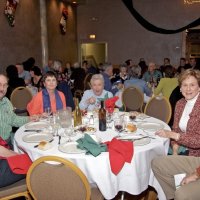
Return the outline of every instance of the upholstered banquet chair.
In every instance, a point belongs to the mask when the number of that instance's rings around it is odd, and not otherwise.
[[[1,188],[0,189],[0,199],[2,200],[6,200],[13,199],[19,197],[25,197],[25,199],[30,200],[31,200],[31,198],[27,190],[26,181],[24,178],[23,180],[21,180],[11,185]]]
[[[15,109],[16,114],[25,115],[27,115],[27,108],[26,110],[27,105],[31,100],[33,96],[32,95],[31,91],[28,88],[24,87],[18,87],[16,88],[15,88],[11,94],[10,99],[10,100],[12,104]]]
[[[127,88],[123,91],[122,96],[122,102],[124,106],[126,111],[142,111],[142,109],[144,101],[144,97],[143,93],[137,88],[132,86]]]
[[[61,200],[65,199],[74,200],[80,200],[82,199],[87,200],[91,199],[98,200],[104,199],[100,192],[96,187],[91,189],[88,181],[86,177],[80,169],[76,165],[69,161],[63,158],[54,156],[46,156],[38,159],[39,160],[34,161],[28,172],[26,180],[27,182],[28,189],[33,198],[39,200]]]
[[[171,117],[172,111],[171,106],[168,99],[166,97],[162,96],[153,96],[146,105],[144,111],[144,113],[148,115],[159,119],[165,122],[165,123],[169,123]]]

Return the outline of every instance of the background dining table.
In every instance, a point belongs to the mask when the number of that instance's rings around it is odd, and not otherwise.
[[[144,191],[148,188],[148,185],[153,186],[157,190],[158,194],[158,198],[163,200],[166,199],[164,194],[151,169],[151,161],[153,158],[167,154],[169,145],[169,139],[159,137],[154,135],[154,133],[148,131],[148,123],[150,127],[153,124],[158,125],[165,129],[170,130],[170,127],[165,123],[158,119],[151,117],[143,119],[139,119],[133,122],[138,127],[135,133],[125,134],[121,131],[120,136],[129,138],[138,135],[150,135],[150,139],[148,144],[137,143],[139,144],[134,146],[134,154],[131,163],[125,163],[123,167],[120,172],[116,175],[112,173],[109,160],[109,152],[102,152],[99,156],[95,157],[91,155],[87,155],[84,153],[66,153],[59,150],[58,137],[56,136],[51,144],[51,148],[45,151],[34,147],[37,143],[32,143],[24,141],[24,137],[32,133],[33,132],[25,132],[27,126],[25,125],[19,128],[15,134],[14,141],[14,150],[18,152],[22,152],[23,151],[27,153],[31,159],[33,161],[43,156],[59,156],[67,159],[71,161],[75,164],[81,169],[88,179],[89,183],[93,186],[97,186],[103,195],[105,199],[112,199],[117,195],[119,191],[127,192],[133,195],[137,195]],[[105,132],[100,132],[98,129],[98,120],[95,120],[94,126],[97,131],[93,133],[95,137],[102,142],[111,141],[114,136],[115,138],[118,134],[115,130],[109,129]],[[61,145],[66,143],[66,138],[61,138]],[[71,138],[75,141],[77,136]],[[145,128],[144,131],[142,124]]]

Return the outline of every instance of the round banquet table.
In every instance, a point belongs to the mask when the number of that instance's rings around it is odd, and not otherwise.
[[[37,143],[28,143],[23,141],[23,137],[31,132],[25,132],[25,126],[21,126],[17,131],[14,138],[14,150],[18,152],[26,152],[33,161],[43,156],[59,156],[67,159],[71,161],[79,167],[87,177],[90,184],[97,186],[103,195],[105,199],[112,199],[117,195],[119,191],[127,192],[133,195],[137,195],[146,190],[150,184],[152,186],[157,190],[159,199],[165,199],[164,194],[151,169],[151,160],[156,157],[167,154],[169,145],[169,139],[159,137],[155,135],[155,139],[151,139],[150,143],[142,146],[134,146],[134,154],[131,163],[125,163],[122,169],[117,175],[113,174],[110,167],[109,156],[109,152],[102,152],[99,156],[95,157],[91,155],[85,155],[84,153],[76,154],[62,153],[58,148],[58,137],[54,137],[52,144],[52,148],[48,150],[44,151],[34,147]],[[109,141],[118,134],[114,131],[116,130],[109,129],[105,132],[98,131],[98,122],[94,122],[97,130],[94,134],[99,138],[101,138],[102,142]],[[150,117],[143,120],[134,122],[136,125],[141,122],[146,123],[152,123],[161,124],[165,129],[170,130],[170,127],[165,123],[157,119]],[[144,130],[138,128],[135,134],[145,134]],[[61,144],[65,141],[61,140]]]

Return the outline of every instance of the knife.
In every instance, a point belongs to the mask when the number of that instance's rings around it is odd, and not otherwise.
[[[54,139],[52,139],[48,142],[50,143],[53,142]],[[40,145],[38,144],[33,147],[36,148]]]
[[[23,132],[41,132],[43,130],[37,130],[31,129],[33,130],[27,129]]]

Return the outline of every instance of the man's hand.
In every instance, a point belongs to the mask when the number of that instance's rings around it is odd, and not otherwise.
[[[196,181],[199,177],[198,176],[196,172],[192,173],[192,174],[187,176],[184,178],[183,179],[181,182],[181,185],[184,185],[189,183],[192,182]]]
[[[90,104],[95,104],[96,100],[96,98],[94,97],[89,97],[91,98],[87,99],[87,103]]]

